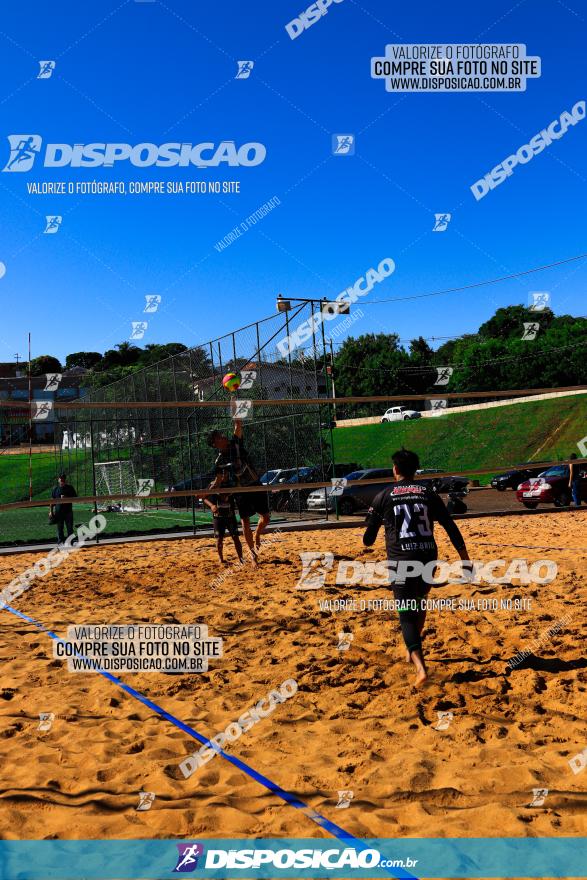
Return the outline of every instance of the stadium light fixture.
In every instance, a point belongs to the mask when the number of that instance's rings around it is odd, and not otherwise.
[[[278,294],[276,302],[277,310],[279,312],[286,312],[291,310],[291,302],[283,298],[282,294]]]

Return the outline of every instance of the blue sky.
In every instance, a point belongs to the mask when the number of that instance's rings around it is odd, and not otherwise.
[[[426,300],[367,305],[370,300],[414,295],[479,281],[584,253],[587,121],[581,122],[477,203],[468,187],[586,95],[584,37],[587,14],[579,3],[553,0],[392,4],[378,0],[343,0],[292,42],[284,26],[307,6],[305,1],[199,4],[178,0],[160,2],[36,3],[5,6],[0,31],[0,159],[3,167],[9,156],[7,135],[38,132],[45,143],[255,141],[267,146],[266,160],[255,168],[134,168],[126,162],[109,169],[44,168],[37,163],[28,173],[0,174],[0,258],[7,270],[1,281],[0,361],[26,352],[26,333],[32,332],[34,354],[106,349],[129,337],[131,320],[141,320],[146,294],[163,296],[142,343],[180,341],[192,346],[274,312],[275,295],[334,296],[386,256],[396,260],[396,272],[360,303],[365,315],[350,332],[398,332],[401,338],[448,336],[476,330],[500,305],[525,302],[531,290],[550,290],[555,313],[586,314],[587,260],[486,288]],[[530,80],[524,93],[392,94],[370,76],[370,57],[384,54],[385,43],[518,42],[542,59],[542,77]],[[86,181],[91,180],[241,180],[240,195],[88,196],[27,194],[30,181]],[[213,245],[274,195],[282,204],[220,254]],[[331,156],[332,133],[355,133],[355,156]],[[43,235],[45,214],[64,215],[57,235]],[[249,80],[235,80],[236,60],[256,61]],[[445,233],[432,233],[435,212],[453,213]],[[37,80],[39,59],[56,59],[53,77]]]

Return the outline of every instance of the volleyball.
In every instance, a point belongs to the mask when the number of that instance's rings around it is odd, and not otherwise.
[[[228,372],[224,377],[222,381],[223,386],[230,392],[236,392],[240,386],[241,382],[241,378],[240,374],[233,372]]]

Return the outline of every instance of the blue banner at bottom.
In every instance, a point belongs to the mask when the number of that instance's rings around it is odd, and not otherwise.
[[[183,874],[198,878],[338,878],[512,878],[587,878],[587,838],[553,838],[377,839],[359,840],[350,837],[348,841],[316,839],[246,839],[51,841],[0,841],[0,879],[5,880],[80,880],[84,878],[131,880],[174,877]]]

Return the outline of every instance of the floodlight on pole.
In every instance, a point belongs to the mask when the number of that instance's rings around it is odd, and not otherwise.
[[[276,302],[277,310],[279,312],[286,312],[291,310],[291,302],[283,298],[282,294],[278,294]]]

